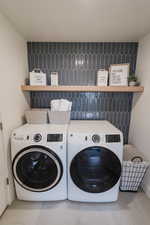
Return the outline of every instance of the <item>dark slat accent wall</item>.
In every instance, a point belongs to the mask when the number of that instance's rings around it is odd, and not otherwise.
[[[110,64],[123,63],[130,63],[130,74],[135,72],[138,45],[138,43],[66,43],[32,42],[28,42],[28,50],[29,72],[34,68],[41,68],[47,75],[47,83],[50,84],[50,73],[53,71],[59,71],[59,85],[95,85],[96,81],[96,76],[97,70],[102,68],[109,69]],[[125,144],[128,142],[128,135],[132,101],[132,93],[100,93],[92,92],[94,93],[85,92],[87,93],[79,92],[81,93],[73,92],[31,92],[31,108],[45,108],[49,107],[51,99],[60,98],[66,98],[73,102],[73,105],[71,117],[73,119],[104,119],[108,120],[123,131]],[[76,64],[79,60],[83,61],[83,65]]]

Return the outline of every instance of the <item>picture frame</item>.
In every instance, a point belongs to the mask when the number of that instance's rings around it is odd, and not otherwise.
[[[99,69],[101,70],[98,70],[97,75],[97,86],[107,86],[108,84],[108,70],[103,69]]]
[[[126,63],[122,64],[114,64],[110,65],[109,74],[109,86],[128,86],[128,82],[129,70],[130,65],[129,63]]]
[[[58,86],[58,72],[51,72],[51,86]]]

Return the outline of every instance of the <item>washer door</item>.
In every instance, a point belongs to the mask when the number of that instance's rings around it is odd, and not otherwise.
[[[107,149],[108,148],[93,146],[95,147],[90,147],[83,150],[78,153],[73,159],[70,166],[70,174],[73,181],[77,187],[86,192],[95,193],[101,193],[106,191],[112,188],[118,181],[120,177],[121,173],[121,164],[119,159],[111,150]]]
[[[58,156],[51,150],[45,147],[41,146],[29,146],[18,153],[15,158],[14,158],[12,167],[14,176],[16,181],[24,188],[31,191],[36,192],[43,192],[51,189],[58,184],[62,176],[63,170],[62,164]]]

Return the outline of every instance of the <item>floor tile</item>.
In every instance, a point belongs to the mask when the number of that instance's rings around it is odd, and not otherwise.
[[[150,199],[147,198],[145,194],[141,192],[142,193],[120,193],[118,202],[112,203],[84,203],[67,201],[53,202],[33,202],[15,201],[6,211],[0,220],[0,225],[64,225],[125,225],[150,225]]]

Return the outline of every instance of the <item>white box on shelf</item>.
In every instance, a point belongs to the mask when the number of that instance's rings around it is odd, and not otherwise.
[[[51,86],[58,86],[58,72],[51,72]]]
[[[98,70],[97,75],[97,86],[107,86],[108,84],[108,71],[103,69],[104,70]]]
[[[46,86],[46,74],[44,73],[39,69],[35,69],[31,72],[30,73],[30,85],[37,86]]]
[[[110,69],[109,73],[110,71],[109,85],[112,86],[128,86],[128,82],[129,70],[129,64],[114,64],[110,66]]]

